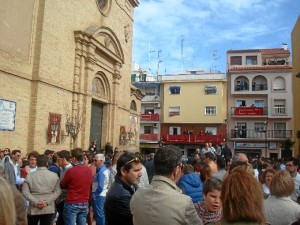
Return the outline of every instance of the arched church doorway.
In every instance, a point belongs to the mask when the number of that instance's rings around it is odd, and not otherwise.
[[[100,152],[101,145],[102,127],[103,108],[104,105],[98,102],[94,101],[92,101],[91,113],[91,117],[90,136],[90,143],[92,143],[94,141],[98,142],[97,143],[96,147],[98,152]]]

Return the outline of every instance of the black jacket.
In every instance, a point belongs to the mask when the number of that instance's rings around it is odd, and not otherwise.
[[[118,176],[117,174],[114,182],[107,193],[104,205],[104,209],[106,221],[106,225],[133,225],[132,216],[130,209],[130,200],[136,189],[136,185],[133,190],[133,188],[132,188],[128,185],[122,182]]]

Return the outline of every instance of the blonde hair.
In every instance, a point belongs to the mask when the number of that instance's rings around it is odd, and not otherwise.
[[[289,196],[293,193],[294,189],[294,182],[289,172],[281,170],[276,172],[272,179],[270,187],[270,191],[271,195],[273,195],[279,198],[280,197],[285,197]]]
[[[0,177],[0,225],[16,224],[16,213],[14,199],[13,193],[10,186],[7,182],[3,177]]]

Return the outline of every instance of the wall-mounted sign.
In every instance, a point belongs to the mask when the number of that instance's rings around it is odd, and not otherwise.
[[[272,150],[276,150],[277,146],[276,148],[276,142],[269,142],[269,149]]]
[[[252,142],[254,143],[248,142],[235,142],[235,148],[266,148],[268,147],[268,143],[262,142],[264,143],[260,143]]]
[[[14,131],[15,129],[16,108],[16,102],[3,99],[0,99],[0,131]]]

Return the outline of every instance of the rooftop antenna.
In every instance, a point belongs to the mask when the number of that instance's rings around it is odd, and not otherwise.
[[[182,70],[183,72],[184,63],[183,50],[183,46],[184,38],[182,34],[181,39],[181,58],[182,66]]]
[[[213,49],[215,50],[212,50],[212,62],[211,71],[209,72],[212,72],[212,70],[216,70],[217,68],[216,62],[220,57],[218,55],[217,50]]]
[[[157,69],[157,73],[156,71],[157,75],[160,73],[160,66],[159,66],[162,61],[161,59],[160,61],[160,54],[162,51],[163,50],[158,50],[158,58]]]
[[[155,52],[155,50],[151,50],[151,44],[149,40],[148,54],[148,61],[147,59],[148,63],[148,69],[151,74],[151,67],[150,69],[151,59],[151,53]]]
[[[192,58],[192,69],[194,66],[194,57],[195,59],[198,55],[199,57],[199,54],[195,55],[193,55]]]

